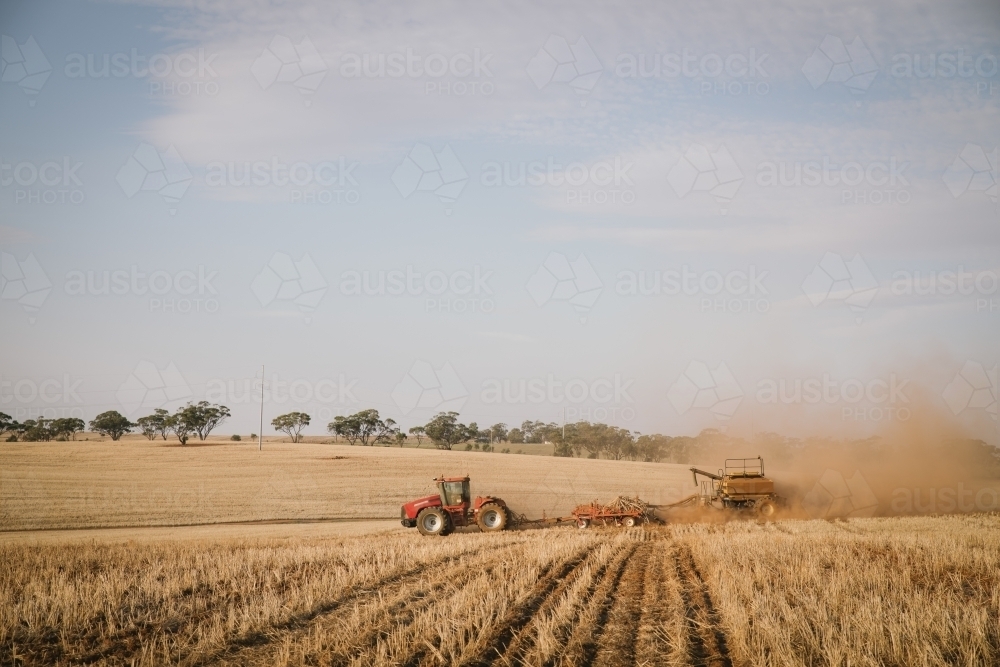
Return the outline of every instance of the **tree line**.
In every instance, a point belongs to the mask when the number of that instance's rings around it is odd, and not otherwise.
[[[18,422],[5,413],[0,412],[0,435],[7,434],[6,441],[11,442],[21,441],[26,442],[48,441],[55,440],[60,441],[75,440],[76,433],[83,431],[85,427],[84,420],[77,418],[67,418],[49,419],[41,417],[37,419],[30,419],[23,422]]]
[[[552,444],[553,456],[686,464],[762,454],[772,465],[786,465],[804,458],[819,460],[829,455],[842,457],[847,453],[860,459],[890,455],[893,446],[875,437],[858,440],[838,440],[816,437],[799,439],[768,432],[758,433],[749,441],[709,428],[694,436],[671,436],[641,433],[606,424],[583,421],[563,425],[530,420],[510,429],[502,422],[481,429],[476,422],[461,423],[457,412],[440,412],[424,425],[413,426],[406,432],[391,418],[382,418],[376,409],[366,409],[352,415],[338,416],[326,426],[329,433],[354,445],[404,446],[412,436],[418,448],[426,438],[437,449],[452,450],[463,445],[466,450],[494,452],[499,444]],[[175,436],[183,446],[192,436],[203,440],[231,415],[228,407],[203,401],[179,408],[172,414],[160,408],[133,423],[115,410],[102,413],[89,422],[89,430],[116,440],[137,430],[150,440]],[[6,441],[73,440],[87,425],[79,418],[25,420],[22,424],[0,411],[0,436],[6,435]],[[985,476],[1000,478],[1000,449],[978,439],[957,439],[946,443],[949,453],[964,461],[972,461]],[[302,441],[302,431],[312,422],[308,413],[293,412],[276,417],[270,422],[276,431],[287,433],[294,443]]]
[[[327,432],[354,445],[404,446],[412,436],[419,448],[425,438],[437,449],[448,450],[464,445],[466,450],[493,452],[498,444],[548,443],[554,446],[554,455],[559,456],[660,461],[675,439],[659,435],[640,435],[623,428],[584,421],[563,425],[526,420],[518,427],[509,429],[505,423],[497,423],[481,429],[476,422],[461,423],[457,412],[440,412],[425,424],[412,427],[405,433],[392,418],[382,418],[376,409],[366,409],[350,415],[336,417],[327,426]],[[90,430],[116,441],[128,433],[137,431],[151,441],[159,438],[165,441],[173,435],[184,446],[193,436],[204,441],[214,429],[232,415],[226,406],[201,401],[179,408],[172,414],[162,408],[133,422],[117,411],[105,411],[89,422]],[[28,420],[20,424],[0,412],[0,433],[9,433],[8,441],[70,440],[86,427],[84,421],[76,418]],[[291,412],[274,418],[270,423],[275,430],[287,434],[294,443],[301,442],[303,430],[312,422],[309,414],[301,412]]]
[[[374,445],[378,444],[404,446],[411,435],[416,438],[418,448],[426,437],[438,449],[451,450],[456,446],[465,443],[468,449],[475,449],[483,451],[494,451],[494,443],[506,442],[508,432],[505,424],[497,424],[481,430],[474,421],[467,425],[460,423],[456,412],[439,413],[425,425],[411,427],[406,434],[392,418],[382,419],[377,410],[367,409],[352,415],[335,417],[327,426],[328,432],[347,441],[351,445]]]
[[[163,409],[155,409],[153,414],[137,419],[135,424],[128,424],[129,431],[138,429],[150,442],[158,437],[165,441],[172,433],[183,446],[193,435],[203,442],[211,432],[231,415],[230,410],[225,406],[201,401],[178,408],[173,415]],[[128,431],[121,431],[116,438],[113,433],[108,433],[115,441]],[[98,417],[97,420],[112,413],[105,413]],[[91,422],[92,427],[96,422]]]
[[[452,450],[463,444],[466,450],[495,451],[498,444],[548,443],[553,445],[555,456],[638,460],[650,462],[660,461],[671,452],[671,444],[674,439],[663,435],[644,435],[622,428],[605,424],[582,421],[564,425],[525,420],[519,427],[510,428],[504,423],[498,423],[481,429],[475,421],[468,424],[460,423],[458,412],[444,412],[436,415],[426,424],[409,428],[408,434],[416,438],[418,448],[425,437],[438,449]],[[336,417],[327,427],[330,433],[346,440],[352,445],[404,445],[408,438],[393,419],[381,419],[377,410],[370,409],[351,415]]]
[[[193,435],[203,440],[230,415],[230,410],[225,406],[202,402],[190,403],[177,409],[173,415],[163,409],[156,409],[153,414],[140,418],[133,422],[117,411],[109,411],[99,414],[89,422],[89,430],[117,441],[127,434],[138,430],[151,441],[159,437],[165,440],[172,435],[184,446]],[[7,442],[19,441],[26,442],[74,440],[76,433],[83,431],[87,425],[79,418],[27,420],[21,424],[4,413],[0,413],[0,434],[8,433]]]

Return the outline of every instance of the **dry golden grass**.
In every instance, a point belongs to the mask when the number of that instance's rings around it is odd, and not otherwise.
[[[404,531],[398,519],[369,521],[357,520],[302,522],[203,524],[187,526],[34,530],[0,532],[0,543],[36,545],[55,544],[88,544],[93,543],[110,544],[126,542],[161,542],[167,540],[244,539],[333,538]]]
[[[216,539],[124,543],[8,544],[0,546],[0,663],[14,665],[72,664],[411,665],[987,665],[1000,663],[1000,518],[996,514],[946,517],[759,523],[747,521],[616,530],[560,528],[499,533],[461,532],[445,538],[423,538],[411,529],[365,536],[252,540]]]
[[[894,665],[1000,665],[1000,520],[996,514],[933,518],[873,519],[844,522],[781,522],[760,527],[754,524],[728,524],[721,533],[708,526],[693,525],[677,529],[678,540],[689,546],[712,595],[731,655],[742,665],[850,665],[860,667]]]
[[[578,503],[624,494],[638,495],[653,503],[673,501],[694,490],[687,466],[619,461],[595,461],[496,453],[458,452],[340,445],[272,443],[265,440],[263,453],[255,445],[220,442],[209,445],[183,447],[141,440],[117,442],[0,443],[0,531],[87,527],[160,526],[244,521],[397,518],[401,502],[433,492],[432,478],[441,474],[471,474],[474,493],[501,495],[517,510],[535,516],[564,514]]]

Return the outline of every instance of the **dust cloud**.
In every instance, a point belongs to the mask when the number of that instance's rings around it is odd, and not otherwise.
[[[834,518],[913,515],[1000,510],[1000,449],[969,435],[954,416],[919,388],[912,393],[909,419],[890,421],[876,427],[872,435],[862,438],[846,436],[849,426],[838,420],[813,421],[809,429],[815,435],[794,439],[769,431],[745,439],[710,433],[698,437],[706,441],[696,454],[710,472],[722,467],[725,458],[763,456],[767,475],[775,481],[775,491],[787,501],[783,515],[807,518]]]

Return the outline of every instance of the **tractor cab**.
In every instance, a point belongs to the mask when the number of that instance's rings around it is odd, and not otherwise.
[[[446,478],[442,476],[434,480],[438,487],[441,505],[449,511],[461,510],[463,513],[469,508],[471,501],[470,480],[469,476],[461,477]]]

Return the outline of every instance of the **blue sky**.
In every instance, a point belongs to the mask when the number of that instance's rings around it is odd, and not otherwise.
[[[208,397],[234,409],[225,431],[256,431],[257,408],[240,392],[264,363],[270,388],[265,418],[296,408],[313,414],[313,434],[335,415],[371,406],[409,427],[448,407],[479,423],[595,418],[644,432],[693,433],[711,426],[742,435],[766,429],[797,433],[868,434],[927,410],[971,434],[997,443],[996,382],[1000,312],[996,147],[1000,142],[1000,9],[990,2],[776,5],[764,10],[724,2],[692,6],[510,3],[410,5],[400,3],[248,5],[238,10],[192,4],[11,2],[0,8],[5,70],[0,92],[0,245],[5,263],[0,315],[0,410],[19,418],[120,410],[131,416]],[[492,184],[490,176],[504,170],[540,174],[536,185]],[[826,378],[829,393],[812,403],[793,387]],[[367,61],[373,74],[382,59],[385,76],[352,76],[351,63]],[[653,288],[659,275],[659,294],[629,293],[632,279]],[[625,75],[629,60],[645,62],[647,77]],[[688,273],[688,290],[667,288],[668,277]],[[391,77],[391,65],[410,56],[410,73]],[[170,168],[162,184],[148,175],[157,161]],[[785,397],[769,403],[766,387],[786,386]],[[28,74],[52,69],[40,86]],[[240,185],[248,164],[257,181]],[[546,387],[533,402],[526,387]]]

